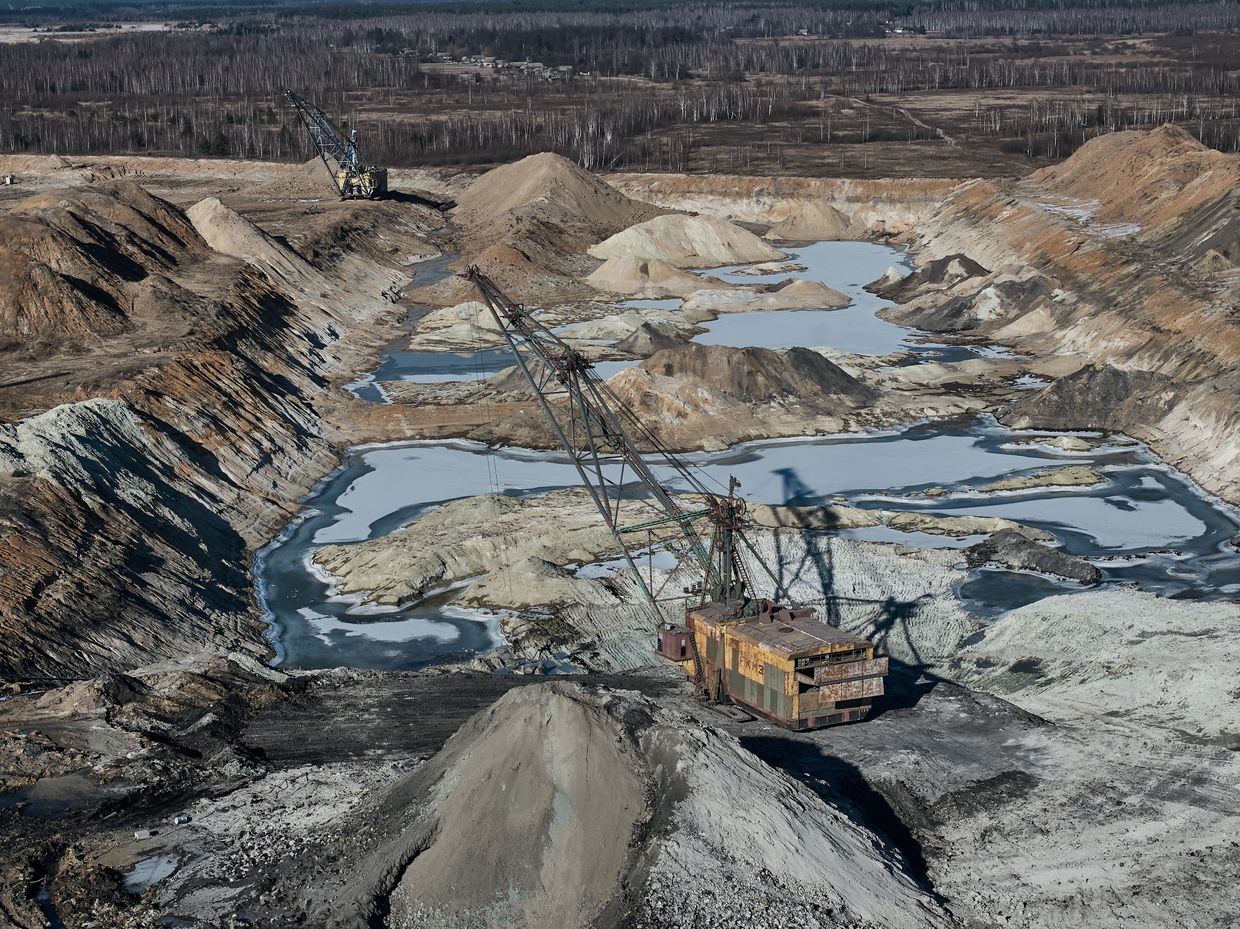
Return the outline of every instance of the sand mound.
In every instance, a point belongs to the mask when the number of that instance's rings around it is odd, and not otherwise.
[[[186,213],[201,237],[215,250],[223,254],[242,259],[258,267],[272,272],[283,281],[301,283],[317,275],[317,271],[290,249],[226,206],[214,196],[195,203]]]
[[[811,241],[834,240],[851,238],[850,231],[851,226],[849,218],[829,204],[818,202],[813,202],[802,207],[780,222],[771,227],[764,237],[769,240],[782,241]]]
[[[587,278],[587,282],[598,290],[610,293],[626,294],[642,298],[657,298],[683,296],[703,287],[703,278],[689,272],[683,271],[664,261],[631,256],[619,256],[610,258]]]
[[[517,687],[465,725],[428,764],[391,788],[386,804],[393,820],[371,858],[352,864],[357,884],[337,899],[357,899],[358,922],[376,912],[376,900],[388,894],[391,925],[513,929],[730,924],[736,912],[778,913],[782,925],[936,927],[948,923],[940,908],[910,875],[908,864],[885,840],[741,748],[737,742],[631,692],[588,690],[581,685],[559,682]],[[709,886],[710,893],[685,892]]]
[[[1078,200],[1098,219],[1108,222],[1136,223],[1146,228],[1173,221],[1196,208],[1226,196],[1240,186],[1240,159],[1208,148],[1179,126],[1166,125],[1155,130],[1107,133],[1089,141],[1063,163],[1037,171],[1030,179],[1043,183],[1049,192]]]
[[[597,225],[623,227],[649,215],[652,208],[632,200],[572,161],[554,153],[539,153],[492,170],[483,175],[459,196],[453,214],[458,221],[466,224],[489,220],[497,216],[543,202],[578,215]]]
[[[872,390],[817,352],[804,348],[793,348],[783,352],[761,348],[738,348],[691,343],[656,353],[639,366],[644,370],[661,377],[676,379],[695,388],[704,386],[728,398],[749,402],[763,402],[775,400],[816,400],[825,395],[862,401],[872,397]]]
[[[739,289],[720,290],[714,289],[698,290],[683,302],[683,311],[703,311],[718,313],[766,310],[836,309],[848,306],[852,301],[848,296],[820,282],[804,280],[794,280],[772,291],[759,291]]]
[[[595,266],[583,253],[591,243],[663,211],[627,197],[568,159],[545,152],[496,169],[481,176],[460,195],[451,214],[458,231],[456,250],[461,256],[461,265],[476,264],[511,296],[525,302],[567,301],[594,297],[595,291],[585,280]],[[471,298],[469,283],[456,279],[446,279],[415,293],[418,300],[445,306]]]
[[[664,349],[678,347],[680,340],[660,330],[648,322],[644,322],[631,334],[615,343],[614,348],[619,351],[636,356],[649,356]]]
[[[23,200],[0,218],[0,335],[11,338],[44,338],[95,337],[119,333],[129,327],[134,304],[146,279],[207,255],[207,248],[183,213],[133,183],[121,182],[80,189],[69,195],[43,194]]]
[[[589,254],[600,259],[632,257],[658,260],[679,268],[700,268],[781,259],[787,256],[746,230],[727,221],[699,216],[664,215],[626,229],[589,249]]]

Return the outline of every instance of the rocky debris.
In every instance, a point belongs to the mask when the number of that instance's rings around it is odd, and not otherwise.
[[[726,287],[723,282],[681,270],[662,260],[625,255],[609,258],[585,279],[600,292],[624,294],[637,298],[662,298],[684,296],[705,286]]]
[[[1088,365],[1071,374],[1057,379],[1050,385],[1019,400],[1004,411],[1000,417],[1004,423],[1018,429],[1045,428],[1130,432],[1139,426],[1152,426],[1164,420],[1183,396],[1183,389],[1166,375],[1152,371],[1124,370],[1108,365]]]
[[[1007,613],[967,644],[948,665],[951,678],[1001,695],[1030,710],[1059,719],[1087,720],[1107,716],[1233,745],[1240,743],[1240,694],[1227,685],[1240,654],[1240,604],[1173,600],[1131,590],[1111,588],[1048,598]]]
[[[682,304],[683,310],[706,312],[713,314],[767,310],[836,309],[848,306],[852,301],[848,296],[820,282],[804,280],[791,280],[772,289],[757,290],[733,288],[725,289],[700,289],[691,294]]]
[[[1031,539],[1017,528],[999,530],[985,540],[965,550],[967,562],[972,568],[993,562],[1015,570],[1029,571],[1061,577],[1086,585],[1101,583],[1103,576],[1101,571],[1085,559],[1043,545]]]
[[[1030,473],[1016,475],[973,488],[976,493],[998,493],[1045,487],[1073,487],[1094,486],[1104,482],[1105,478],[1091,467],[1082,465],[1043,469]]]
[[[885,840],[806,788],[767,767],[728,736],[705,730],[633,693],[588,690],[578,685],[552,682],[513,690],[462,728],[433,760],[386,791],[392,821],[379,829],[374,846],[352,870],[354,880],[316,915],[342,926],[358,924],[387,896],[394,927],[631,925],[660,926],[682,925],[696,909],[699,924],[713,912],[735,914],[738,906],[780,899],[796,924],[919,926],[950,925],[950,919],[910,873],[909,864]],[[678,900],[669,892],[674,877]]]
[[[643,322],[628,335],[618,340],[613,347],[615,351],[640,357],[648,357],[660,351],[677,347],[684,341],[649,322]]]
[[[705,268],[787,258],[784,253],[765,243],[754,234],[725,220],[700,216],[664,215],[630,227],[591,247],[588,254],[603,260],[628,257],[662,261],[677,268]]]
[[[932,290],[944,290],[969,279],[988,276],[990,272],[976,261],[966,255],[958,253],[931,260],[918,267],[910,273],[894,281],[888,281],[888,275],[868,285],[867,289],[886,299],[901,303]]]
[[[784,219],[776,223],[767,231],[764,238],[776,241],[819,241],[857,238],[851,220],[836,208],[825,202],[811,202],[797,209]]]
[[[34,797],[63,789],[68,805],[97,806],[132,792],[136,783],[151,794],[193,781],[232,777],[238,770],[261,771],[264,765],[234,744],[249,717],[260,708],[297,692],[302,683],[259,662],[250,654],[235,652],[217,655],[198,655],[139,668],[125,674],[110,672],[95,678],[51,689],[40,695],[23,695],[0,704],[0,730],[18,751],[5,757],[0,777],[10,788],[35,783]]]
[[[92,341],[133,329],[138,301],[154,287],[168,291],[165,274],[206,257],[209,250],[181,211],[129,181],[79,189],[63,195],[41,194],[22,201],[0,216],[0,340]],[[163,313],[184,312],[184,301],[158,300]]]

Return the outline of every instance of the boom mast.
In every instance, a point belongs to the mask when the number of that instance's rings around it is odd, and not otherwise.
[[[732,493],[740,484],[733,479],[727,498],[710,491],[688,465],[664,448],[650,430],[616,398],[594,370],[592,362],[540,322],[526,308],[511,300],[478,267],[470,266],[464,274],[477,289],[535,395],[551,427],[624,553],[624,558],[646,597],[655,604],[655,595],[638,568],[625,536],[662,527],[678,527],[704,574],[703,596],[730,605],[744,600],[749,584],[739,554],[737,533],[745,523],[743,502]],[[639,441],[660,457],[705,505],[690,512],[663,485],[639,447]],[[631,475],[662,514],[661,518],[630,522],[635,498],[625,481]],[[702,517],[714,523],[713,537],[708,544],[693,524]]]

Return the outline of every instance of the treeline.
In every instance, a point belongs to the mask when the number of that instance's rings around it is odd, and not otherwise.
[[[728,123],[762,126],[779,121],[788,135],[812,145],[932,140],[934,131],[909,119],[872,131],[867,110],[849,132],[824,113],[823,100],[953,90],[1030,92],[1032,104],[972,113],[973,132],[1031,157],[1059,157],[1093,133],[1153,125],[1166,118],[1190,125],[1204,142],[1229,151],[1236,145],[1236,100],[1240,84],[1226,30],[1240,30],[1240,4],[1086,5],[1006,10],[980,3],[921,4],[901,22],[917,27],[1012,37],[971,43],[913,43],[871,38],[895,27],[874,4],[861,9],[722,6],[656,8],[617,12],[384,12],[378,6],[351,18],[284,11],[226,21],[213,31],[146,32],[85,41],[0,44],[0,150],[45,153],[150,153],[286,160],[312,155],[300,125],[281,100],[284,89],[293,88],[363,134],[366,156],[386,164],[486,162],[554,150],[592,167],[683,167],[691,157],[694,127]],[[1216,30],[1139,67],[1105,55],[1096,61],[1041,29],[1075,35],[1095,28],[1112,35],[1125,29]],[[576,76],[561,83],[512,73],[468,87],[432,59],[443,52],[572,65]]]

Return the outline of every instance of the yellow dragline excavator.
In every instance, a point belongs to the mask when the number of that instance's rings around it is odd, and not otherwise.
[[[746,532],[751,526],[734,477],[723,495],[710,490],[690,466],[666,448],[595,372],[591,362],[511,299],[475,266],[462,273],[474,285],[488,308],[556,436],[617,541],[627,567],[657,617],[657,653],[685,669],[703,695],[715,702],[737,704],[782,726],[799,730],[862,720],[883,691],[889,659],[875,656],[874,643],[819,620],[814,609],[778,603],[782,584]],[[749,566],[756,565],[773,583],[771,598],[757,595]],[[680,552],[675,570],[656,569],[654,552]],[[667,622],[660,603],[676,602],[675,622]],[[679,592],[667,596],[667,588],[679,580]]]
[[[385,168],[364,164],[358,150],[356,129],[351,129],[347,141],[322,111],[290,90],[285,92],[286,101],[296,110],[309,133],[319,155],[327,169],[341,199],[377,199],[387,194],[387,172]]]

